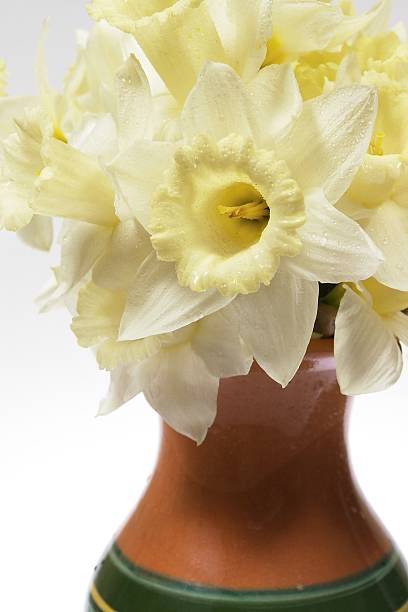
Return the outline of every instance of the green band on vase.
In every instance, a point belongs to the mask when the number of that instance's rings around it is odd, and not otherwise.
[[[365,571],[347,579],[317,586],[287,590],[259,591],[243,591],[203,587],[170,579],[147,571],[137,567],[126,558],[116,545],[113,546],[98,570],[90,597],[89,612],[174,612],[248,612],[260,610],[278,612],[298,611],[307,612],[386,612],[404,611],[408,601],[408,580],[402,563],[395,551],[376,565]]]

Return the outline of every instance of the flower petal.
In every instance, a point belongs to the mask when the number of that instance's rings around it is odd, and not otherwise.
[[[65,222],[59,241],[61,245],[60,267],[54,270],[57,282],[37,300],[42,312],[47,311],[61,303],[70,292],[83,282],[92,267],[105,250],[110,242],[112,231],[108,228],[97,226],[92,224],[73,222]]]
[[[24,186],[12,181],[4,180],[0,180],[0,229],[5,229],[11,231],[17,231],[29,224],[33,217],[33,212],[28,203],[27,198],[27,191]]]
[[[367,221],[364,225],[365,230],[382,251],[384,255],[384,261],[380,266],[375,276],[378,281],[392,288],[402,291],[408,291],[408,209],[393,202],[389,201],[371,211]]]
[[[246,81],[250,81],[258,72],[265,58],[267,43],[272,33],[272,4],[270,0],[253,0],[249,2],[242,2],[242,0],[210,0],[208,3],[209,9],[226,53],[226,62]]]
[[[336,203],[348,188],[368,149],[375,120],[377,105],[377,96],[373,89],[363,86],[355,86],[335,90],[331,93],[309,101],[304,104],[303,111],[287,135],[285,131],[282,136],[277,138],[276,149],[281,157],[286,160],[296,179],[304,189],[322,188],[331,203]]]
[[[117,116],[116,116],[118,128],[119,150],[126,150],[134,141],[142,139],[148,131],[149,120],[152,109],[152,99],[149,84],[146,76],[139,62],[132,54],[117,74]]]
[[[175,150],[175,145],[171,143],[159,142],[140,141],[133,144],[128,150],[121,154],[108,166],[108,170],[116,186],[127,205],[133,216],[147,229],[150,221],[150,201],[153,194],[163,179],[163,174],[170,164]]]
[[[0,99],[0,137],[2,140],[14,132],[16,128],[14,120],[16,118],[21,118],[24,114],[26,110],[33,109],[38,105],[38,98],[32,97],[20,97],[8,96]]]
[[[241,336],[253,354],[255,359],[268,375],[284,387],[288,384],[296,373],[303,359],[312,335],[317,313],[318,303],[318,283],[299,278],[288,272],[282,267],[269,287],[262,287],[258,293],[247,296],[239,296],[231,306],[237,308],[237,314],[241,323]]]
[[[269,148],[274,142],[274,135],[284,131],[300,113],[302,109],[302,99],[292,66],[288,64],[274,65],[263,68],[253,80],[249,83],[248,88],[257,124],[256,139],[259,146]]]
[[[110,244],[106,251],[93,268],[92,274],[93,282],[103,288],[112,290],[119,289],[126,289],[132,281],[140,266],[152,250],[149,236],[136,220],[130,219],[130,220],[119,223],[113,232]]]
[[[200,0],[179,0],[169,9],[135,22],[133,28],[133,34],[148,58],[166,84],[169,90],[180,103],[184,101],[196,81],[197,76],[207,60],[224,62],[226,58],[224,50],[208,10],[207,2]]]
[[[239,332],[240,323],[237,318],[235,307],[227,307],[203,319],[200,323],[191,341],[193,350],[199,355],[213,375],[219,378],[225,378],[248,374],[253,362],[252,354],[242,341]]]
[[[174,331],[217,311],[230,303],[233,298],[224,297],[216,290],[198,293],[182,287],[178,283],[173,265],[158,261],[155,254],[155,252],[148,256],[136,275],[129,293],[128,299],[121,325],[119,340],[133,340]]]
[[[328,48],[335,29],[343,20],[342,14],[338,7],[332,6],[328,3],[324,3],[319,0],[292,0],[273,2],[273,23],[274,35],[268,48],[267,64],[277,63],[277,58],[274,54],[275,46],[271,44],[274,39],[279,46],[280,53],[284,54],[284,59],[292,60],[299,55]]]
[[[98,162],[70,146],[53,138],[46,143],[43,148],[43,156],[47,165],[36,182],[37,194],[33,202],[32,207],[35,212],[51,216],[56,216],[112,227],[118,222],[114,208],[114,196],[112,187],[110,182],[103,172]]]
[[[399,312],[385,319],[387,325],[397,338],[406,345],[408,345],[408,315],[404,313]]]
[[[200,443],[204,441],[209,427],[213,424],[216,415],[219,380],[210,374],[201,359],[190,348],[189,344],[184,344],[161,352],[136,367],[119,368],[112,373],[112,382],[107,398],[101,404],[100,414],[107,414],[116,409],[143,391],[148,401],[167,423],[177,431]]]
[[[389,20],[391,11],[390,0],[380,0],[372,9],[361,15],[346,16],[336,27],[331,42],[331,47],[343,44],[347,40],[357,35],[362,33],[366,36],[372,36],[382,31],[387,27]]]
[[[38,215],[34,215],[30,223],[18,231],[18,235],[25,243],[34,248],[44,251],[49,251],[52,245],[53,237],[53,227],[52,220],[47,217],[42,217]]]
[[[335,342],[335,355],[337,371],[337,376],[342,393],[346,395],[356,395],[384,390],[396,382],[401,375],[402,367],[402,353],[394,335],[387,327],[379,315],[372,309],[371,305],[347,287],[345,294],[341,302],[336,321]]]
[[[198,74],[206,60],[222,61],[226,60],[224,50],[208,10],[207,2],[199,0],[112,0],[94,0],[89,10],[92,16],[97,19],[106,19],[113,25],[133,34],[147,56],[173,95],[182,102],[194,84]]]
[[[383,259],[379,250],[360,226],[354,221],[339,211],[329,203],[321,191],[314,191],[307,194],[305,199],[306,213],[306,224],[297,231],[303,243],[303,251],[297,256],[286,261],[292,271],[310,280],[317,280],[323,283],[336,283],[350,281],[358,282],[375,274]]]
[[[84,347],[95,347],[98,364],[103,369],[113,370],[119,366],[140,363],[160,351],[162,344],[162,337],[154,336],[141,340],[130,342],[121,342],[117,339],[119,327],[126,300],[126,293],[122,291],[113,291],[101,288],[90,282],[80,290],[77,302],[77,313],[73,320],[71,328],[75,334],[80,345]]]
[[[245,137],[252,137],[253,133],[249,115],[250,107],[248,94],[242,82],[233,69],[226,65],[209,62],[201,73],[197,83],[191,92],[185,104],[182,114],[182,129],[187,140],[192,140],[196,135],[204,133],[218,141],[232,134],[236,134]]]

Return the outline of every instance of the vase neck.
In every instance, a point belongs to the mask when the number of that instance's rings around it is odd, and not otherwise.
[[[349,400],[340,393],[336,379],[333,353],[307,356],[293,382],[285,390],[273,381],[256,363],[249,376],[233,378],[221,381],[218,402],[218,414],[214,424],[201,448],[164,425],[160,464],[172,472],[172,479],[178,474],[206,488],[225,492],[240,491],[255,491],[263,486],[282,485],[290,477],[292,486],[309,490],[329,484],[347,470],[347,456],[345,438],[345,422]]]

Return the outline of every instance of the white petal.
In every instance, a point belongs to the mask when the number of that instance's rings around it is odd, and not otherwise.
[[[177,431],[191,438],[199,443],[203,442],[209,427],[213,424],[216,415],[219,380],[211,375],[200,358],[191,349],[187,344],[165,350],[136,367],[120,368],[113,372],[111,386],[108,396],[101,406],[100,414],[108,414],[143,391],[150,404],[163,418],[167,423]]]
[[[147,229],[150,221],[150,201],[153,194],[162,181],[164,172],[169,166],[175,150],[175,145],[171,143],[159,142],[140,141],[133,144],[128,150],[121,154],[109,165],[108,169],[121,195],[136,219]]]
[[[181,328],[219,310],[228,304],[232,298],[225,297],[215,290],[200,293],[181,287],[178,283],[173,264],[161,262],[156,258],[156,254],[152,253],[145,261],[140,268],[129,291],[128,301],[122,321],[119,340],[136,340],[152,335],[156,335],[171,332]]]
[[[236,134],[251,138],[252,134],[251,121],[249,117],[249,98],[242,82],[233,69],[226,65],[209,62],[200,75],[197,83],[186,101],[182,114],[182,127],[184,135],[189,141],[197,135],[204,133],[212,137],[217,141],[232,134]]]
[[[272,144],[275,134],[285,130],[300,113],[302,109],[302,98],[291,64],[271,65],[261,70],[248,86],[249,93],[254,111],[257,127],[256,137],[258,146],[268,148]]]
[[[132,36],[124,33],[104,22],[93,25],[85,44],[84,57],[85,61],[87,85],[90,91],[90,111],[97,113],[113,110],[115,103],[115,85],[117,73],[132,53],[137,53],[138,47]]]
[[[4,139],[15,131],[16,127],[14,121],[15,118],[21,118],[24,114],[24,110],[35,108],[38,104],[38,98],[30,97],[16,97],[8,96],[0,99],[0,138]]]
[[[306,223],[298,232],[303,244],[303,251],[297,256],[287,260],[287,264],[291,270],[310,280],[317,280],[323,283],[336,283],[350,281],[358,282],[375,274],[383,259],[381,253],[363,229],[354,221],[339,211],[328,202],[322,192],[315,191],[307,194],[305,199],[306,213]]]
[[[152,109],[152,101],[150,87],[146,76],[139,62],[134,55],[131,55],[127,61],[117,74],[117,94],[118,100],[117,115],[117,119],[119,143],[119,150],[126,150],[134,141],[142,139],[148,132],[148,125],[150,116]]]
[[[117,154],[117,147],[118,139],[116,125],[110,114],[98,115],[86,114],[77,128],[71,134],[69,138],[69,144],[75,149],[77,149],[86,155],[104,160],[109,161]]]
[[[204,318],[200,323],[196,332],[193,337],[191,342],[193,350],[199,355],[213,375],[219,378],[224,378],[248,374],[253,362],[252,354],[242,341],[239,331],[240,326],[235,307],[227,307],[214,314]]]
[[[386,318],[386,323],[389,328],[394,334],[402,342],[406,345],[408,345],[408,315],[404,313],[400,312]]]
[[[408,209],[390,201],[372,210],[367,222],[364,225],[365,229],[372,239],[382,251],[384,255],[384,261],[379,268],[375,276],[382,283],[392,288],[404,291],[408,291]]]
[[[242,2],[242,0],[209,0],[208,6],[226,53],[227,61],[245,81],[249,81],[257,74],[265,58],[267,42],[272,34],[272,6],[270,0],[252,0],[248,2]]]
[[[258,293],[247,296],[239,296],[231,306],[237,308],[241,324],[241,335],[253,354],[255,359],[268,375],[283,386],[287,386],[297,371],[303,359],[312,335],[317,313],[318,303],[318,283],[309,281],[295,276],[284,270],[283,265],[269,287],[262,287]]]
[[[371,305],[360,297],[352,289],[347,288],[339,309],[336,321],[335,342],[335,354],[338,380],[342,393],[346,395],[356,395],[384,390],[396,382],[400,376],[402,369],[402,353],[394,335],[386,326],[380,316],[372,309]]]
[[[170,426],[180,433],[187,436],[200,444],[204,441],[208,430],[214,422],[217,411],[217,401],[219,385],[219,379],[211,375],[202,361],[191,349],[188,344],[164,352],[156,357],[156,364],[149,384],[144,390],[145,397],[151,405],[163,418]]]
[[[92,267],[105,250],[110,242],[112,232],[110,229],[85,223],[71,222],[66,222],[60,237],[61,249],[60,267],[55,270],[56,280],[57,282],[53,290],[45,293],[43,298],[38,299],[41,311],[47,311],[60,303],[71,290],[84,280]]]
[[[337,89],[331,93],[309,101],[304,104],[303,111],[288,134],[284,133],[282,137],[277,139],[276,149],[281,157],[287,161],[296,179],[304,189],[323,188],[330,202],[336,203],[348,188],[364,157],[370,142],[377,109],[377,95],[372,88],[357,86]]]
[[[38,215],[34,215],[30,223],[26,226],[19,230],[18,235],[25,243],[34,248],[44,251],[48,251],[52,247],[53,233],[53,226],[52,219],[46,217],[42,217]]]
[[[113,290],[127,288],[143,262],[152,249],[149,236],[136,220],[129,220],[118,224],[113,233],[111,242],[105,253],[95,265],[92,275],[94,283],[103,288]]]

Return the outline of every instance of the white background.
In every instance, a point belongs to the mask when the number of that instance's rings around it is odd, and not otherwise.
[[[0,609],[9,612],[81,612],[92,570],[114,532],[135,504],[152,470],[158,445],[158,418],[141,398],[109,417],[94,419],[97,404],[107,388],[108,376],[97,369],[91,354],[78,347],[69,328],[69,318],[63,311],[39,316],[32,301],[47,279],[52,256],[32,251],[23,245],[12,235],[1,233],[0,238],[0,541]],[[407,491],[408,379],[406,370],[402,381],[390,391],[356,400],[351,423],[351,451],[357,475],[366,494],[408,558],[408,495]],[[74,57],[74,29],[88,27],[89,23],[82,0],[15,0],[8,2],[1,0],[0,23],[0,56],[6,59],[10,74],[9,93],[18,94],[35,93],[33,58],[42,18],[52,17],[48,49],[48,60],[52,82],[59,84],[62,73]],[[394,20],[404,18],[408,22],[407,0],[394,0]],[[371,2],[360,0],[359,6],[366,9]]]

